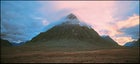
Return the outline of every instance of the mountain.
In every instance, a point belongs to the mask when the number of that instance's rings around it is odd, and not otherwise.
[[[12,44],[9,44],[11,43],[7,40],[1,39],[0,37],[0,42],[1,46],[12,46]]]
[[[20,46],[26,43],[27,42],[14,43],[16,42],[10,42],[7,40],[3,40],[5,39],[0,38],[1,42],[0,40],[1,46]]]
[[[66,21],[61,24],[57,25],[45,32],[41,33],[35,37],[30,41],[27,44],[29,45],[30,44],[34,45],[33,44],[41,45],[42,44],[48,47],[60,47],[64,48],[62,47],[67,48],[92,48],[105,47],[109,48],[107,47],[113,47],[118,46],[118,44],[110,42],[107,41],[100,37],[98,33],[93,29],[85,23],[80,21],[74,14],[68,14],[70,15],[66,16],[65,20]]]
[[[140,47],[140,38],[136,41],[129,42],[125,44],[124,45],[124,46],[129,47]]]
[[[101,37],[108,42],[116,44],[118,43],[114,41],[110,36],[106,35],[102,36]]]

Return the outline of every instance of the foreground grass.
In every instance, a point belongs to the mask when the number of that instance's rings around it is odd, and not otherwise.
[[[4,63],[139,63],[139,48],[123,48],[107,49],[102,49],[90,50],[84,51],[86,50],[80,51],[63,51],[59,49],[59,50],[56,48],[51,50],[51,48],[45,49],[47,48],[41,47],[40,48],[40,49],[36,47],[21,46],[19,47],[2,47],[1,50],[1,62]]]

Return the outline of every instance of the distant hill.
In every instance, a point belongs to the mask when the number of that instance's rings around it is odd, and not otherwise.
[[[61,24],[55,26],[49,30],[45,32],[41,33],[35,37],[30,41],[26,44],[30,45],[28,44],[32,45],[30,44],[34,45],[33,44],[41,45],[42,44],[47,46],[48,47],[65,47],[63,48],[70,47],[70,48],[73,47],[71,48],[78,47],[82,47],[80,48],[84,47],[86,48],[90,47],[88,48],[92,47],[90,48],[103,47],[115,47],[119,45],[117,43],[113,43],[103,39],[97,32],[85,23],[80,21],[74,14],[68,14],[70,15],[66,16],[65,22]]]
[[[12,44],[9,44],[11,43],[7,40],[6,40],[0,38],[1,47],[2,46],[12,46]]]
[[[5,39],[0,38],[1,42],[1,46],[20,46],[26,43],[27,42],[15,43],[10,42],[7,40],[3,40]]]
[[[140,38],[136,41],[129,42],[125,44],[124,45],[124,46],[129,47],[140,47]]]

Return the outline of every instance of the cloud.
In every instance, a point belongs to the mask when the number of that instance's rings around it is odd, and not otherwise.
[[[11,42],[21,41],[25,41],[29,40],[40,32],[41,32],[43,27],[45,27],[41,24],[44,23],[44,25],[48,24],[44,22],[46,21],[38,22],[41,20],[37,20],[31,17],[33,16],[37,16],[35,15],[40,16],[37,14],[39,14],[36,10],[38,5],[40,5],[35,2],[31,2],[21,1],[20,2],[16,1],[3,1],[1,5],[1,38],[9,40]]]
[[[40,21],[38,22],[41,22],[43,26],[46,26],[50,24],[48,20],[41,17],[32,17],[33,19],[38,20]]]
[[[116,22],[114,26],[115,26],[114,29],[114,30],[110,31],[115,34],[111,36],[114,38],[113,39],[117,41],[117,43],[118,41],[120,45],[122,45],[126,43],[127,42],[129,42],[135,40],[139,38],[139,24],[140,26],[139,21],[139,16],[138,15],[134,15],[128,18],[128,19]],[[119,33],[114,33],[114,31],[117,32]]]
[[[123,37],[119,37],[115,39],[117,43],[118,41],[120,45],[124,45],[127,41],[128,42],[135,40],[130,37],[124,36]]]
[[[140,24],[133,27],[120,29],[122,30],[120,31],[122,31],[126,34],[124,35],[130,35],[133,39],[137,39],[140,38],[139,36],[140,36],[139,32],[139,28]]]
[[[115,3],[114,1],[89,1],[91,2],[87,1],[60,1],[48,2],[44,1],[46,2],[40,2],[42,3],[42,7],[38,10],[47,17],[49,22],[51,23],[56,21],[60,19],[62,17],[70,13],[74,13],[81,21],[86,22],[86,23],[91,25],[95,30],[99,32],[99,31],[105,29],[100,26],[108,26],[108,23],[113,21],[114,20],[113,15]],[[48,3],[50,4],[45,4]]]
[[[123,34],[122,30],[125,29],[137,26],[138,27],[137,25],[139,25],[139,16],[138,15],[134,15],[128,18],[128,19],[115,22],[111,23],[110,22],[106,28],[105,26],[106,30],[109,30],[108,35],[109,33],[112,37],[113,36],[120,34]]]
[[[125,28],[129,28],[134,26],[139,25],[139,19],[140,17],[138,15],[134,15],[130,17],[126,20],[120,21],[117,22],[118,29],[119,28],[120,29]]]

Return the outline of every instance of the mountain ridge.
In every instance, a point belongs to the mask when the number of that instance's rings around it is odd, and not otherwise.
[[[80,22],[78,18],[75,15],[71,14],[66,17],[67,18],[72,20],[70,21],[70,20],[63,23],[55,26],[48,30],[48,31],[40,33],[40,34],[35,37],[30,41],[29,40],[28,44],[30,43],[34,44],[32,43],[39,42],[46,42],[46,45],[49,46],[49,43],[47,42],[53,41],[53,44],[57,43],[57,41],[60,41],[60,43],[64,42],[66,42],[60,45],[65,47],[69,45],[69,43],[72,43],[73,41],[74,39],[74,42],[76,41],[79,42],[83,42],[79,45],[82,45],[83,47],[86,42],[88,44],[86,45],[85,46],[87,46],[94,45],[91,47],[114,47],[119,45],[116,43],[112,43],[107,41],[102,38],[101,37],[94,29],[90,28],[87,26],[86,25],[82,26],[78,23],[77,22]],[[73,19],[77,19],[79,21],[76,21],[76,23],[73,21]],[[78,44],[76,42],[78,48],[79,44]],[[59,45],[60,44],[56,45],[59,46]],[[73,43],[74,45],[75,43]],[[71,46],[73,47],[73,45]],[[75,45],[74,46],[76,47]]]
[[[123,45],[126,47],[140,47],[140,38],[136,41],[128,42],[125,44]]]

